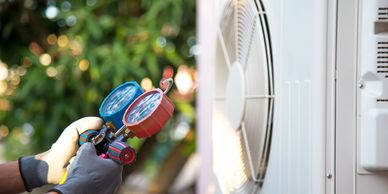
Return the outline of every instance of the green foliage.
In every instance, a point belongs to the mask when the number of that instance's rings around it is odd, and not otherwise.
[[[34,129],[30,142],[25,144],[26,152],[34,152],[46,149],[53,143],[63,129],[73,121],[83,116],[98,115],[98,107],[107,93],[116,86],[126,81],[133,80],[140,82],[143,78],[147,77],[151,79],[155,87],[157,87],[164,68],[170,65],[175,71],[180,64],[194,66],[194,58],[190,52],[195,34],[195,1],[175,0],[140,0],[106,1],[71,1],[71,9],[64,9],[64,3],[69,1],[26,1],[7,3],[0,3],[0,58],[4,63],[8,64],[9,72],[16,72],[13,76],[9,75],[6,81],[8,89],[0,98],[10,103],[11,108],[2,108],[0,103],[0,123],[11,130],[17,128],[26,134],[25,123],[30,123]],[[59,10],[58,15],[51,20],[43,16],[48,6],[56,6]],[[41,65],[46,62],[42,57],[43,53],[48,53],[51,59],[50,65]],[[9,137],[6,142],[9,148],[18,143],[14,138]],[[190,103],[186,102],[178,111],[189,110]],[[14,153],[7,156],[12,159],[26,153]],[[51,33],[55,39],[53,44],[47,38]],[[26,2],[35,2],[32,7],[26,6]]]

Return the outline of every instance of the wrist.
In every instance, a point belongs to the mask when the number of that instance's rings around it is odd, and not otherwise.
[[[23,157],[19,158],[19,170],[24,184],[26,189],[26,191],[31,192],[32,189],[42,186],[46,184],[47,184],[48,165],[45,161],[35,159],[35,156],[26,156],[28,157]]]

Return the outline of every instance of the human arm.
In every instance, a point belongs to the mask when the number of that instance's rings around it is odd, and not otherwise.
[[[11,161],[13,162],[3,163],[5,164],[0,164],[0,190],[0,194],[4,194],[19,193],[25,191],[25,188],[20,174],[18,161]]]
[[[62,178],[65,173],[70,159],[74,156],[78,149],[78,139],[80,134],[89,129],[97,130],[101,128],[102,124],[102,120],[97,117],[85,117],[74,122],[67,127],[65,129],[57,140],[52,146],[51,149],[43,153],[33,156],[23,157],[19,159],[20,174],[25,186],[25,190],[30,191],[34,188],[39,187],[46,184],[58,184]],[[2,190],[1,186],[0,190]]]

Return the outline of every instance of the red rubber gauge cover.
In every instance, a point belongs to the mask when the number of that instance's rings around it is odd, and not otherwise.
[[[162,90],[158,89],[154,89],[140,95],[127,109],[124,115],[123,120],[124,125],[138,138],[144,138],[149,137],[161,130],[161,129],[167,122],[172,115],[174,110],[174,106],[168,97],[164,94]]]

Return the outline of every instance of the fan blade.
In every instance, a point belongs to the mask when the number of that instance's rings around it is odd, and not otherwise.
[[[233,192],[236,188],[240,188],[245,182],[248,182],[249,176],[248,166],[243,162],[243,148],[240,129],[237,131],[228,127],[228,122],[227,117],[225,114],[225,102],[214,101],[213,126],[212,136],[213,138],[213,168],[217,177],[218,181],[223,184],[223,193],[229,193]]]
[[[229,65],[235,61],[236,61],[236,29],[235,25],[236,25],[235,9],[236,1],[229,1],[224,6],[222,14],[219,25],[218,36],[222,42],[222,46],[223,46],[225,54],[226,52],[225,56],[228,56],[229,61]]]
[[[226,87],[225,83],[227,82],[227,76],[229,73],[230,66],[229,62],[229,58],[226,51],[222,45],[222,37],[219,37],[217,42],[216,49],[215,73],[215,82],[215,96],[225,96],[226,94]]]
[[[254,32],[255,34],[254,29],[257,24],[256,20],[258,15],[257,9],[255,9],[255,5],[253,1],[237,1],[236,12],[236,48],[237,60],[244,66],[245,66],[247,55],[248,55],[249,47],[251,47]]]
[[[251,170],[251,174],[254,179],[264,173],[266,169],[267,155],[266,153],[268,148],[268,141],[267,139],[271,129],[268,122],[268,118],[270,113],[269,104],[270,99],[256,99],[252,100],[248,100],[246,103],[246,109],[244,121],[244,127],[242,127],[243,133],[247,136],[244,138],[245,146],[245,150],[248,156],[249,163]]]
[[[245,64],[245,68],[246,80],[251,80],[248,82],[246,82],[247,90],[248,95],[252,94],[259,95],[269,95],[269,80],[270,76],[268,71],[270,67],[268,66],[267,61],[266,50],[263,37],[261,28],[259,24],[257,24],[252,32],[252,38]],[[257,19],[255,23],[260,23]]]

